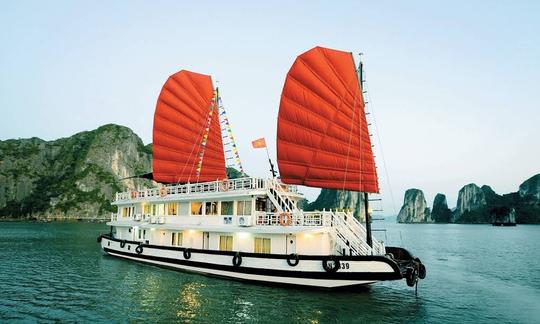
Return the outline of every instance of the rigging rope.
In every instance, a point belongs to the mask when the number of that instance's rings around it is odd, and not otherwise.
[[[229,141],[228,143],[223,142],[224,150],[225,153],[231,153],[231,157],[226,159],[226,166],[229,167],[237,166],[243,177],[245,174],[238,150],[229,120],[224,107],[220,96],[218,91],[217,99],[218,98],[218,115],[220,119],[222,139],[227,137]],[[233,158],[235,163],[229,165],[227,161]],[[230,149],[226,151],[225,146],[227,145],[231,145]],[[226,136],[222,136],[225,132]]]
[[[189,155],[186,161],[178,178],[179,179],[177,183],[176,182],[177,186],[180,182],[180,180],[189,162],[190,161],[196,147],[197,147],[196,143],[194,143],[191,150]],[[190,182],[191,175],[193,171],[193,166],[192,164],[189,173],[188,182]],[[201,126],[203,126],[200,131],[199,136],[199,137],[202,136],[205,129],[204,125]],[[212,103],[214,99],[212,99],[210,103],[210,110],[212,106]],[[200,143],[199,146],[200,148]],[[200,155],[200,150],[199,153]]]
[[[392,204],[392,208],[395,215],[397,215],[396,206],[389,175],[383,149],[382,142],[380,138],[380,135],[374,112],[374,105],[373,100],[370,95],[369,85],[365,81],[366,89],[366,93],[367,93],[370,110],[369,111],[372,117],[372,120],[375,127],[375,132],[377,136],[377,140],[379,145],[381,156],[386,177],[388,188]]]
[[[215,101],[216,95],[217,97],[217,91],[215,95],[212,99],[210,105],[209,111],[207,116],[206,124],[204,130],[204,134],[200,145],[199,156],[199,160],[197,164],[196,173],[197,183],[199,180],[200,174],[202,169],[202,165],[207,142],[211,123],[214,110],[216,105]]]

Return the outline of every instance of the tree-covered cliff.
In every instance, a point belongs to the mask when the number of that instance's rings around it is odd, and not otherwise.
[[[116,208],[110,205],[114,192],[150,184],[149,180],[130,179],[122,180],[120,179],[151,171],[151,147],[144,145],[140,138],[127,127],[110,124],[91,131],[80,132],[70,137],[51,141],[45,141],[38,138],[5,140],[0,142],[0,218],[36,218],[51,217],[90,218],[105,217]]]
[[[365,220],[365,211],[363,195],[362,193],[343,190],[327,189],[322,189],[319,195],[315,201],[310,203],[304,202],[300,207],[307,211],[320,210],[327,209],[325,210],[334,209],[352,211],[355,217],[360,220]]]

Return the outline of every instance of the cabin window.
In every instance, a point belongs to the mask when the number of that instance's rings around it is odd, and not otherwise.
[[[151,214],[154,216],[157,215],[157,206],[158,205],[154,204],[151,206],[152,212]]]
[[[233,247],[233,237],[231,236],[220,236],[220,242],[219,249],[222,251],[232,251]]]
[[[167,206],[167,215],[174,216],[178,215],[177,214],[177,203],[168,203]]]
[[[176,246],[182,246],[183,244],[183,233],[181,232],[173,232],[172,234],[172,238],[171,245]]]
[[[192,202],[191,205],[191,215],[202,215],[202,203],[200,202]]]
[[[128,209],[129,208],[122,208],[122,217],[127,217]]]
[[[143,213],[146,214],[151,214],[151,205],[147,204],[145,204],[143,208]]]
[[[237,204],[237,215],[251,215],[251,202],[250,200],[248,201],[238,201]]]
[[[218,209],[217,207],[218,203],[216,202],[206,202],[205,205],[205,214],[208,215],[218,215]]]
[[[267,208],[267,200],[264,198],[257,198],[256,201],[256,205],[255,210],[257,211],[261,211],[265,212]]]
[[[271,253],[271,239],[267,238],[260,238],[256,237],[254,241],[254,252],[257,253],[267,253],[267,254]]]
[[[233,215],[233,201],[222,201],[221,204],[221,215]]]

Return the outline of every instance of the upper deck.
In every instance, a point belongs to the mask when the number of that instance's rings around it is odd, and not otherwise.
[[[280,194],[294,198],[301,198],[304,196],[298,192],[297,186],[284,184],[277,179],[268,179],[255,177],[242,178],[199,183],[192,183],[173,185],[162,185],[156,188],[147,188],[116,193],[113,204],[118,205],[142,200],[151,201],[175,201],[203,199],[217,197],[238,196],[258,194],[264,194],[270,189],[279,191]]]

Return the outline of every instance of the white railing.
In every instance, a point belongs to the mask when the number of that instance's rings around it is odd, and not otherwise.
[[[332,229],[329,233],[331,234],[337,245],[337,251],[342,254],[344,249],[346,254],[359,255],[376,255],[385,254],[385,248],[383,243],[372,237],[372,248],[367,244],[365,227],[350,213],[326,211],[304,212],[299,211],[292,213],[277,213],[255,212],[251,215],[223,215],[201,216],[174,216],[139,214],[127,217],[120,217],[116,214],[111,214],[111,221],[137,221],[142,223],[159,224],[184,225],[207,226],[260,226],[265,227],[270,226],[287,228],[288,226],[311,227],[328,227]],[[244,223],[240,223],[240,218],[244,218]]]
[[[365,242],[367,235],[365,227],[355,218],[351,212],[347,213],[343,212],[335,212],[337,218],[343,220],[340,224],[343,228],[343,230],[349,232],[349,235],[352,234],[351,240],[353,244],[360,245],[364,245],[360,242]],[[371,249],[366,243],[367,249],[368,254],[385,254],[385,247],[383,242],[378,241],[372,237],[372,245]]]
[[[310,212],[284,213],[276,213],[256,212],[254,218],[254,225],[259,226],[309,226],[307,227],[316,226],[331,226],[331,213],[327,212]]]
[[[251,177],[249,178],[242,178],[219,181],[189,184],[175,185],[169,185],[157,188],[152,188],[122,192],[116,193],[115,201],[120,201],[134,199],[158,197],[164,197],[170,195],[184,195],[208,193],[216,193],[233,191],[252,190],[266,190],[271,186],[275,186],[275,183],[278,183],[281,189],[296,194],[297,190],[297,186],[287,185],[282,183],[274,179],[268,180],[263,178]]]

